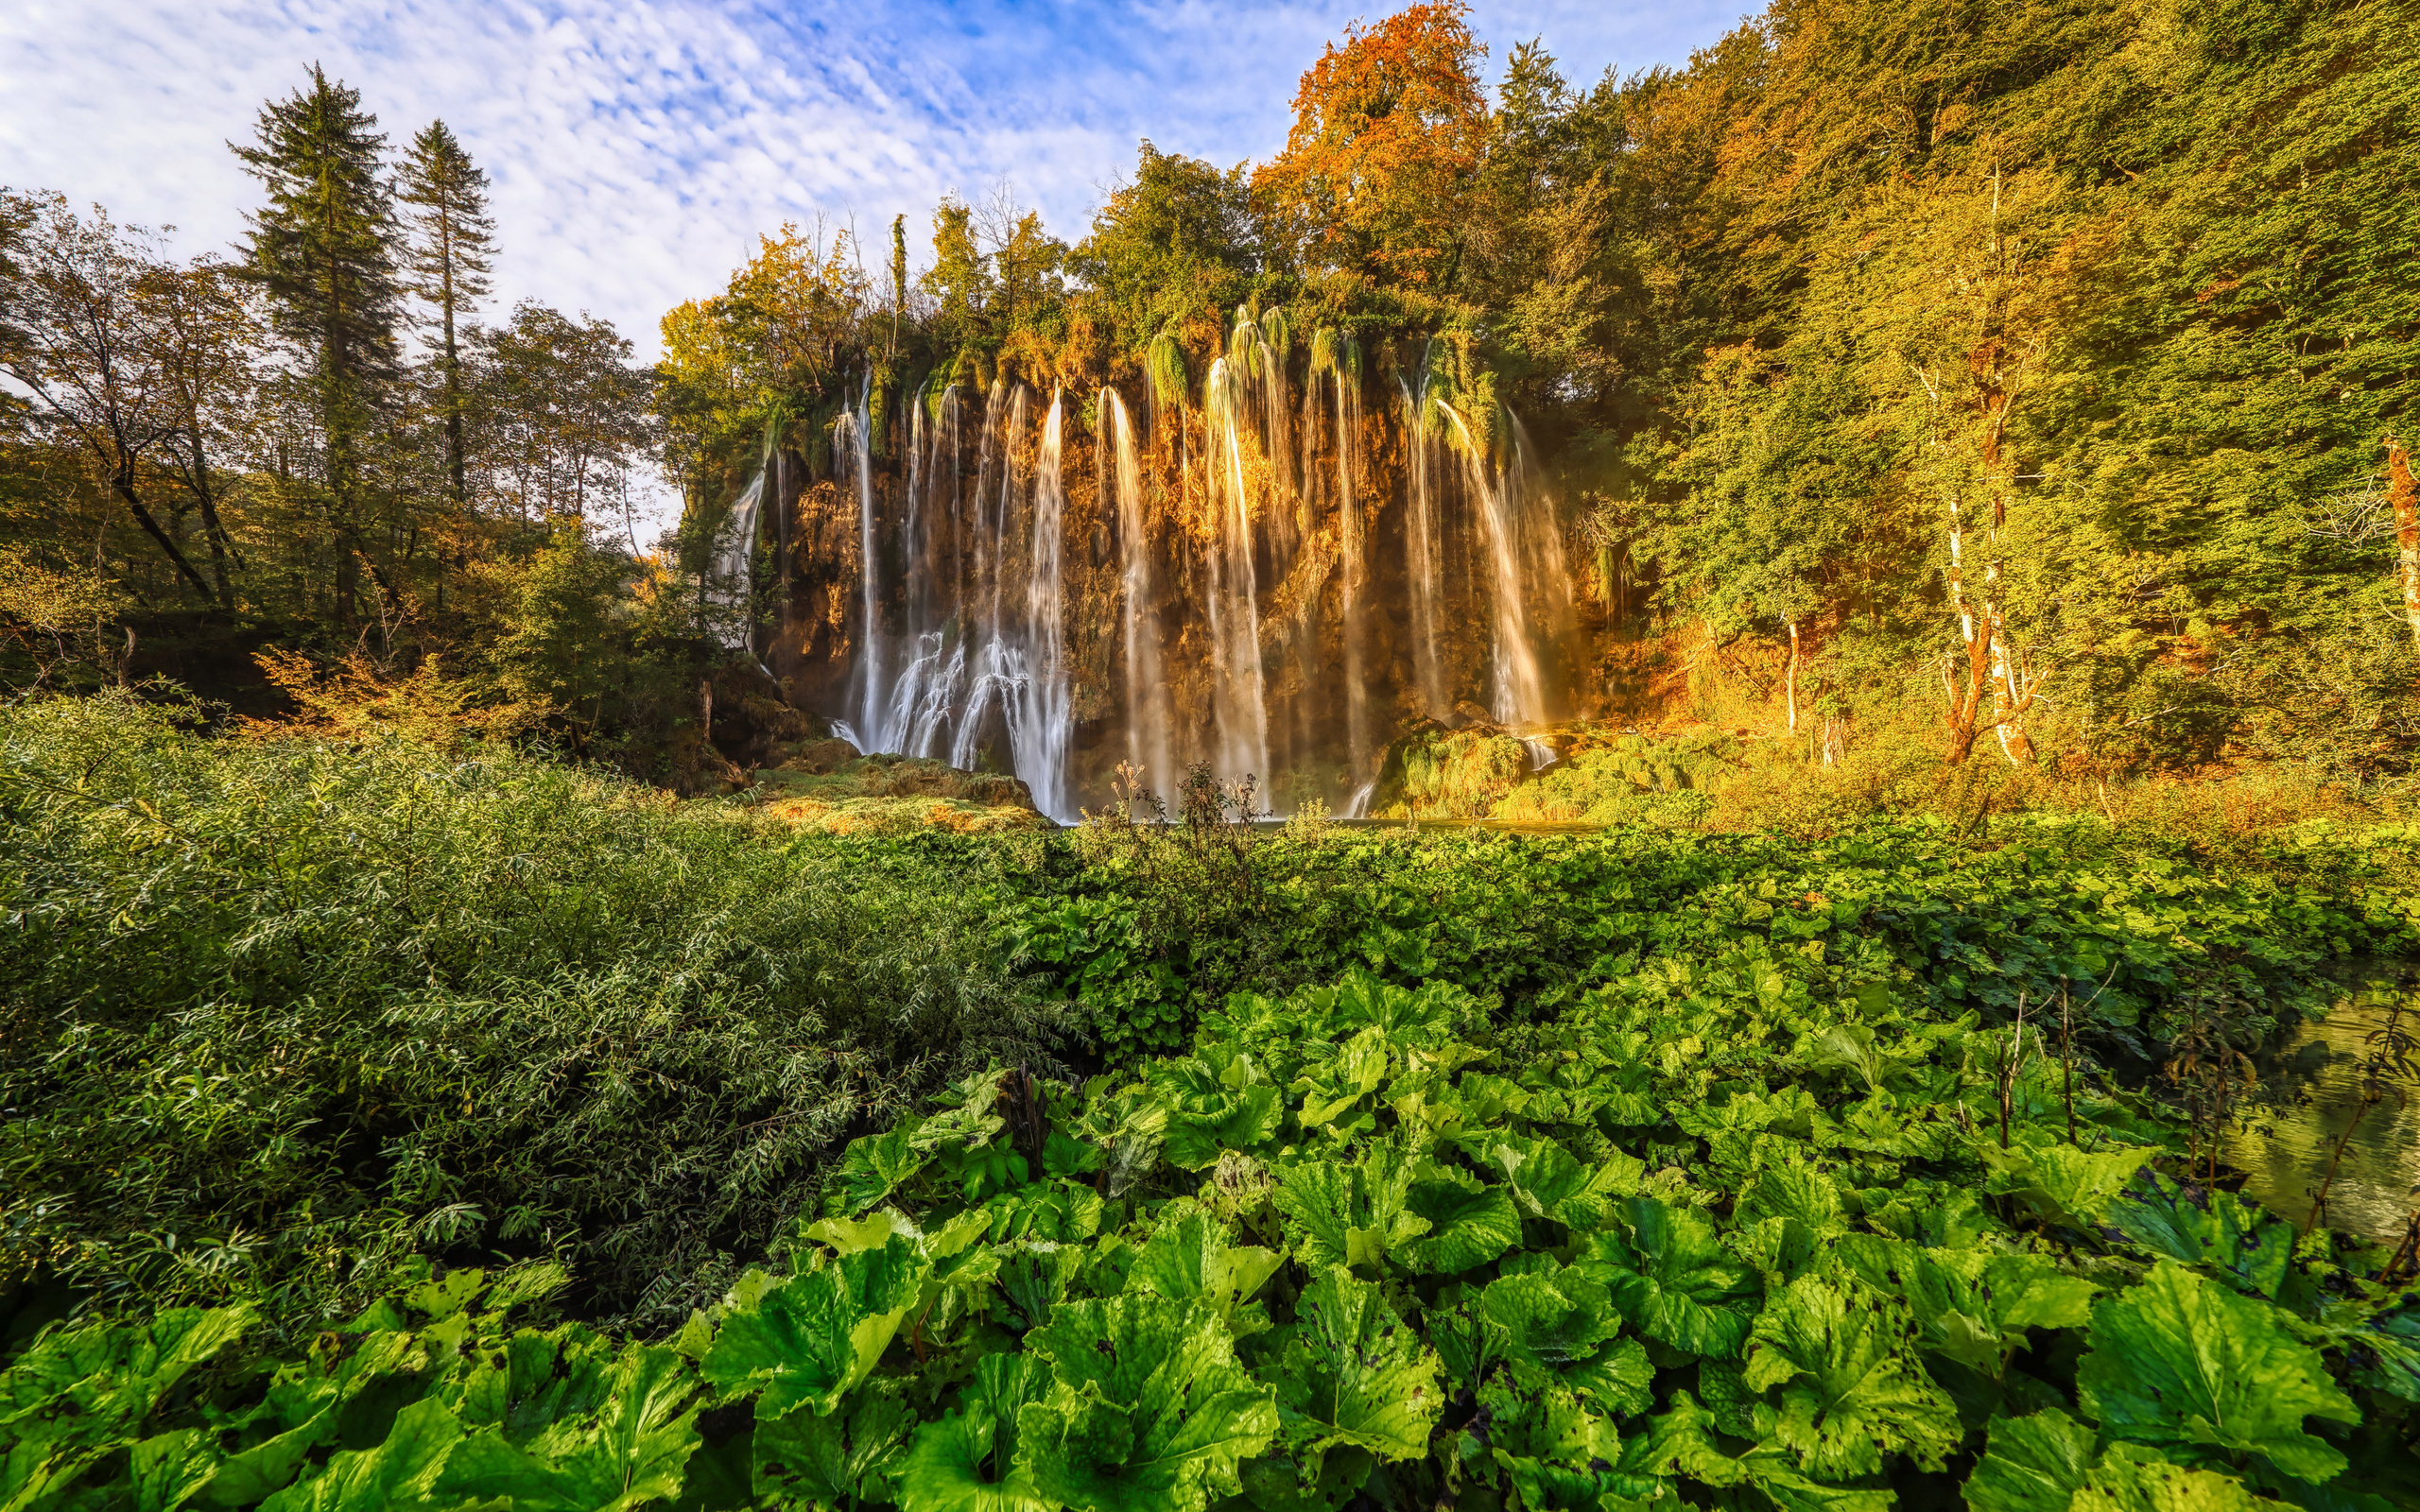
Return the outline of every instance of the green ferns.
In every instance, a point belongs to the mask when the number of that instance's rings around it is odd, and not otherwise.
[[[2315,1505],[2379,1505],[2419,1471],[2394,1429],[2420,1400],[2420,1330],[2401,1287],[2378,1284],[2325,1235],[2306,1242],[2235,1197],[2168,1179],[2175,1137],[2086,1076],[2039,1059],[2014,1077],[2002,1143],[1992,1033],[1901,1008],[1878,981],[1834,997],[1690,991],[1648,975],[1599,989],[1556,1022],[1503,1025],[1459,988],[1403,989],[1361,972],[1280,1000],[1239,994],[1203,1023],[1188,1051],[1072,1089],[1001,1071],[956,1084],[927,1115],[857,1141],[781,1268],[752,1271],[666,1343],[614,1345],[584,1328],[515,1320],[563,1280],[551,1267],[460,1272],[405,1290],[302,1352],[255,1353],[247,1309],[188,1310],[51,1334],[0,1373],[0,1496],[9,1507],[805,1507],[1122,1512],[1359,1506],[1887,1508],[1911,1477],[1954,1473],[1973,1512],[2251,1506],[2257,1494]]]

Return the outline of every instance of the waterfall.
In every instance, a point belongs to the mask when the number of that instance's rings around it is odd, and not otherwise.
[[[1063,394],[1054,390],[1038,455],[1033,495],[1030,568],[1028,580],[1026,627],[1032,639],[1030,674],[1021,692],[1025,705],[1024,740],[1011,739],[1018,774],[1028,781],[1037,806],[1056,818],[1074,818],[1065,770],[1072,735],[1070,680],[1063,645],[1063,553],[1065,500],[1063,474]]]
[[[842,410],[835,426],[835,461],[845,453],[855,478],[860,540],[861,613],[860,672],[862,684],[858,718],[853,722],[852,733],[879,737],[889,732],[881,728],[887,704],[883,682],[886,668],[880,628],[880,607],[877,594],[880,557],[877,541],[871,453],[870,369],[862,381],[856,408]]]
[[[1143,774],[1144,784],[1162,795],[1172,791],[1176,775],[1170,755],[1173,714],[1160,667],[1159,608],[1154,593],[1146,504],[1132,423],[1123,400],[1115,388],[1103,387],[1098,403],[1102,424],[1101,494],[1105,507],[1115,499],[1122,562],[1120,584],[1129,762]]]
[[[835,423],[835,465],[855,468],[863,570],[859,593],[867,630],[860,640],[856,712],[848,728],[871,749],[940,759],[970,770],[982,759],[985,740],[996,730],[1006,734],[1004,756],[1043,812],[1064,821],[1076,816],[1067,762],[1072,744],[1072,680],[1065,649],[1064,397],[1054,393],[1028,467],[1025,458],[1030,390],[1002,383],[987,400],[973,487],[965,487],[960,396],[955,387],[920,390],[909,421],[907,484],[896,561],[903,618],[896,638],[880,633],[886,600],[882,531],[872,477],[869,391]]]
[[[701,586],[701,598],[737,613],[737,626],[720,630],[725,644],[735,649],[748,649],[752,632],[752,574],[757,527],[767,475],[762,466],[733,503],[724,524],[730,538],[717,532],[706,583]]]
[[[1431,464],[1432,437],[1426,421],[1428,378],[1425,373],[1420,393],[1403,385],[1405,447],[1410,469],[1408,575],[1410,579],[1414,656],[1420,685],[1430,717],[1443,718],[1450,711],[1438,643],[1440,601],[1443,595],[1443,558],[1437,524]]]
[[[1524,581],[1532,586],[1540,612],[1529,628],[1528,644],[1534,649],[1542,645],[1560,656],[1573,645],[1578,630],[1570,569],[1562,531],[1554,517],[1551,500],[1535,484],[1534,449],[1521,421],[1508,409],[1502,413],[1512,439],[1508,469],[1517,500],[1512,516],[1521,522],[1521,567]],[[1557,706],[1553,679],[1547,678],[1540,710],[1533,717],[1543,720],[1563,716],[1569,711]]]
[[[1266,680],[1261,645],[1253,515],[1243,448],[1245,416],[1243,384],[1225,357],[1213,362],[1204,385],[1210,504],[1218,541],[1211,554],[1212,586],[1208,606],[1214,659],[1214,714],[1219,735],[1219,769],[1230,780],[1250,774],[1260,778],[1265,793],[1270,776]]]
[[[1491,648],[1491,713],[1499,723],[1513,724],[1542,722],[1547,716],[1543,679],[1529,628],[1524,589],[1520,477],[1517,462],[1495,470],[1461,412],[1449,405],[1439,406],[1459,439],[1466,494],[1478,520],[1491,568],[1489,587],[1493,614]]]
[[[1013,770],[1043,811],[1063,820],[1106,797],[1107,769],[1122,758],[1160,793],[1177,786],[1186,761],[1205,759],[1223,781],[1257,776],[1264,796],[1323,784],[1348,813],[1365,812],[1400,695],[1407,709],[1445,716],[1466,696],[1533,742],[1551,716],[1575,626],[1562,543],[1527,436],[1468,374],[1458,337],[1432,339],[1420,365],[1405,364],[1390,404],[1367,414],[1360,350],[1335,327],[1315,333],[1304,367],[1283,309],[1233,311],[1194,389],[1175,334],[1154,337],[1144,372],[1147,417],[1114,385],[1084,406],[1003,373],[980,395],[947,372],[932,373],[904,408],[893,477],[876,480],[868,370],[832,424],[832,484],[802,498],[792,531],[786,462],[770,441],[760,472],[734,501],[702,593],[749,603],[752,552],[769,490],[780,519],[782,581],[762,584],[853,622],[852,665],[809,678],[863,748]],[[787,546],[846,537],[854,507],[857,562]],[[1090,469],[1098,492],[1065,477],[1067,467]]]
[[[1337,490],[1342,579],[1341,587],[1349,755],[1352,771],[1356,777],[1372,768],[1362,603],[1365,589],[1365,523],[1357,492],[1354,456],[1360,431],[1359,353],[1347,335],[1340,345],[1332,376],[1335,389]]]

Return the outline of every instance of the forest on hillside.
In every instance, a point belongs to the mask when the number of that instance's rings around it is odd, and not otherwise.
[[[1976,745],[2097,778],[2268,760],[2358,784],[2402,776],[2412,744],[2420,563],[2407,442],[2420,294],[2410,210],[2420,67],[2397,43],[2415,18],[2400,4],[1927,5],[1783,0],[1680,68],[1568,80],[1544,40],[1488,58],[1455,4],[1420,5],[1349,30],[1301,76],[1290,133],[1264,161],[1222,166],[1142,146],[1133,168],[1072,238],[999,192],[933,208],[929,248],[820,223],[774,231],[725,286],[671,309],[652,366],[604,320],[485,300],[496,238],[479,169],[441,122],[391,145],[359,94],[320,75],[264,109],[239,153],[261,187],[243,245],[191,257],[58,191],[8,196],[0,496],[11,680],[67,688],[164,672],[260,712],[293,711],[251,665],[264,653],[281,687],[391,686],[498,729],[538,730],[659,777],[698,715],[698,676],[768,605],[701,593],[735,495],[774,449],[829,472],[836,419],[856,402],[877,454],[898,455],[917,394],[1115,382],[1187,403],[1238,313],[1282,308],[1294,331],[1351,340],[1374,372],[1451,358],[1472,414],[1506,414],[1527,429],[1589,638],[1575,676],[1643,717],[1744,706],[1899,722],[1953,762]],[[668,484],[687,501],[680,529],[641,540],[632,501]]]

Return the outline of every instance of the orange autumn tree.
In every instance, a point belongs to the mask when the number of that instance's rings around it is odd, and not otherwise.
[[[1413,5],[1369,28],[1356,24],[1302,77],[1294,102],[1295,117],[1285,150],[1254,172],[1253,185],[1278,240],[1306,266],[1354,268],[1387,282],[1439,289],[1451,281],[1459,259],[1465,205],[1483,147],[1489,114],[1478,74],[1486,51],[1469,30],[1467,7],[1456,0]]]

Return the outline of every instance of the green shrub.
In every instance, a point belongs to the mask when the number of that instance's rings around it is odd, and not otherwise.
[[[38,1505],[740,1507],[1208,1511],[1209,1507],[1891,1507],[1899,1495],[1983,1509],[2135,1507],[2391,1506],[2420,1472],[2401,1428],[2420,1396],[2411,1301],[2387,1255],[2173,1177],[2179,1131],[2033,1040],[1910,1008],[1881,977],[1811,985],[1785,963],[1744,955],[1695,984],[1657,971],[1587,996],[1553,1023],[1503,1024],[1460,989],[1394,988],[1365,972],[1281,998],[1238,993],[1184,1047],[1078,1088],[1001,1070],[958,1083],[929,1110],[852,1143],[819,1221],[799,1224],[777,1268],[751,1271],[664,1344],[516,1325],[548,1273],[459,1271],[401,1289],[309,1350],[252,1349],[249,1309],[188,1310],[52,1333],[0,1371],[0,1464]]]
[[[822,1152],[956,1075],[995,1059],[1047,1059],[1054,1014],[1009,979],[984,944],[993,889],[963,851],[796,836],[719,805],[681,805],[649,789],[496,747],[446,748],[389,736],[344,746],[301,739],[210,740],[130,698],[38,702],[0,713],[0,1187],[9,1269],[73,1285],[90,1306],[260,1297],[275,1319],[303,1321],[356,1308],[412,1255],[458,1263],[560,1259],[590,1315],[677,1319],[811,1199]]]

